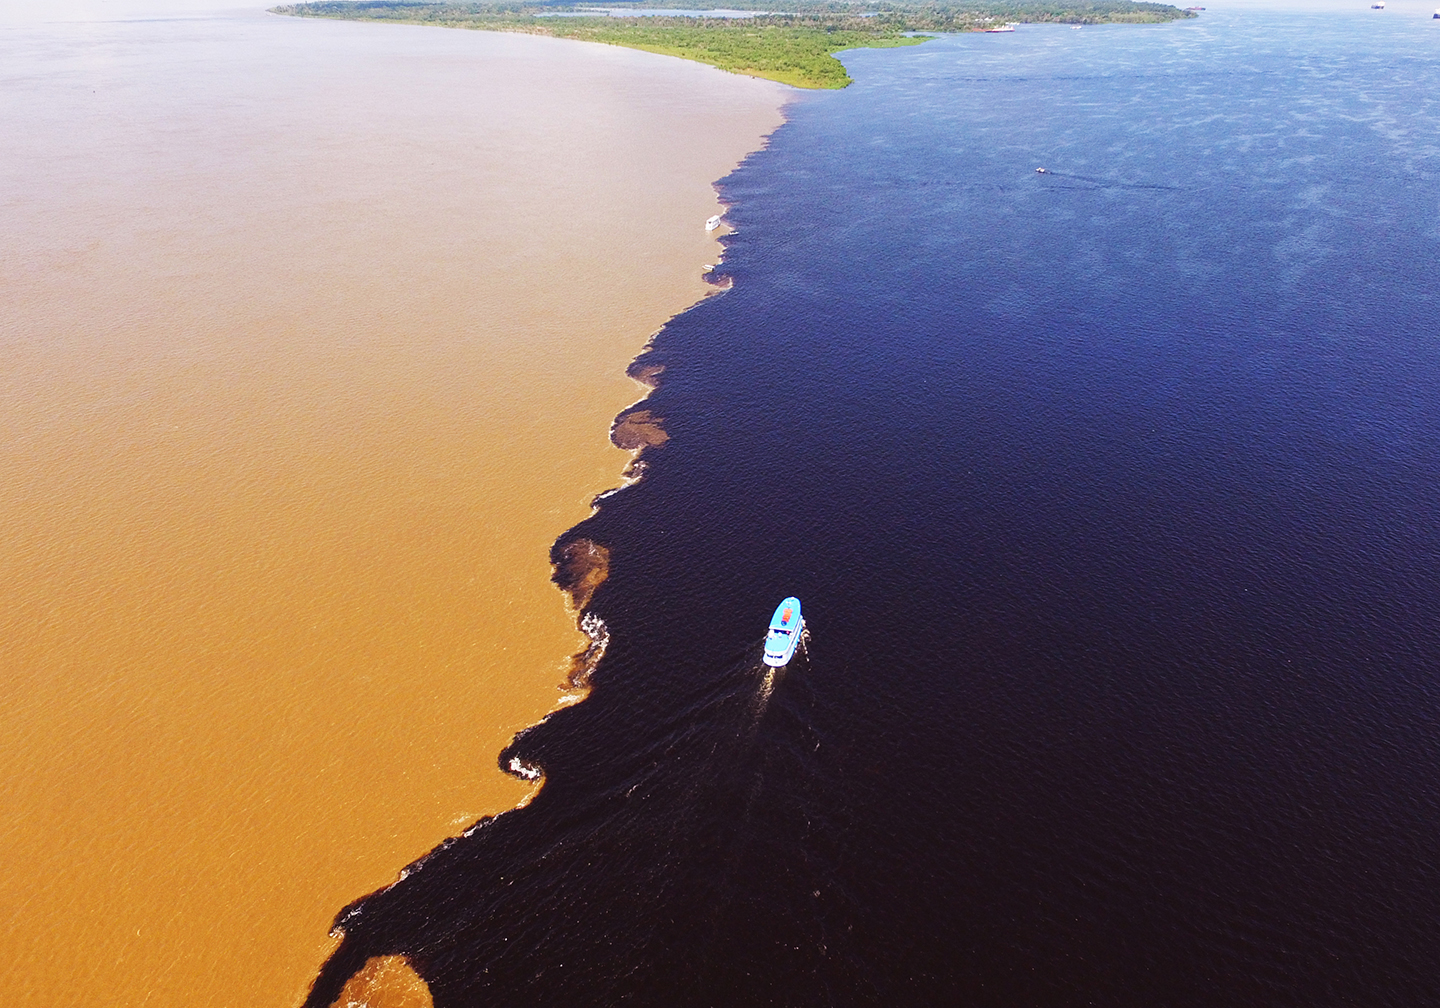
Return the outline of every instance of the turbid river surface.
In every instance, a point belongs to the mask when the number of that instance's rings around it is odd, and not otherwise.
[[[4,1001],[29,1007],[292,1005],[327,951],[334,912],[476,818],[514,806],[533,786],[499,772],[495,757],[511,735],[555,706],[568,654],[585,642],[549,580],[548,547],[628,461],[605,437],[612,416],[641,392],[623,370],[656,327],[710,290],[698,278],[719,249],[701,225],[718,208],[712,185],[779,123],[785,88],[650,54],[532,37],[287,19],[212,3],[76,2],[0,5],[0,794],[0,924]]]

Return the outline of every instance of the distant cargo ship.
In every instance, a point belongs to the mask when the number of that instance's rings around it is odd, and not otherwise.
[[[764,664],[774,667],[783,667],[792,659],[804,628],[800,602],[796,597],[787,597],[778,606],[770,622],[765,642]]]
[[[1380,0],[1380,2],[1374,3],[1371,5],[1371,9],[1376,10],[1381,10],[1385,9],[1386,5],[1384,0]]]

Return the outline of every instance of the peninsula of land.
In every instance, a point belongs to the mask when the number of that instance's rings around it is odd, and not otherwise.
[[[928,34],[988,31],[1016,22],[1105,23],[1156,23],[1197,16],[1171,5],[1133,0],[969,0],[946,3],[803,2],[782,13],[759,9],[769,0],[735,0],[725,12],[695,11],[695,16],[652,16],[650,5],[624,0],[601,9],[566,2],[460,3],[419,0],[320,0],[272,8],[274,13],[306,17],[396,22],[535,34],[611,44],[693,60],[729,71],[811,89],[845,88],[852,81],[834,53],[854,48],[911,46],[924,42]]]

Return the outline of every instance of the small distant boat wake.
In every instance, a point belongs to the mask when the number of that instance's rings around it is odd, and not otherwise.
[[[1080,186],[1056,186],[1052,188],[1093,189],[1119,189],[1176,191],[1180,186],[1148,183],[1129,183],[1112,179],[1063,173],[1059,173],[1045,167],[1037,167],[1034,173],[1058,179],[1066,179],[1087,184]]]

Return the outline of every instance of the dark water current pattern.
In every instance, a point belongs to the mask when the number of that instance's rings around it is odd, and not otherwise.
[[[1354,13],[1216,12],[1173,26],[1025,30],[846,56],[858,83],[844,92],[805,97],[769,147],[728,178],[732,289],[671,322],[645,361],[666,367],[648,406],[671,434],[644,476],[571,533],[608,546],[612,570],[591,604],[612,633],[591,697],[520,736],[504,757],[544,767],[548,783],[530,807],[476,827],[340,918],[347,938],[316,990],[317,1005],[366,955],[406,953],[441,1006],[963,1005],[968,1006],[1416,1006],[1440,1004],[1440,291],[1440,22]],[[757,646],[773,603],[801,596],[814,639],[784,677],[765,683]]]

